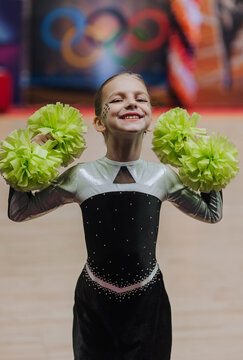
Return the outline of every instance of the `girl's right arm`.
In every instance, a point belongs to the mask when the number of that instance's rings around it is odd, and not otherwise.
[[[79,202],[76,196],[77,181],[77,177],[78,165],[77,165],[70,168],[57,178],[51,185],[44,189],[40,191],[36,191],[35,193],[29,192],[22,192],[16,191],[12,188],[10,188],[9,198],[8,203],[8,216],[11,220],[19,222],[31,219],[45,214],[66,203]]]

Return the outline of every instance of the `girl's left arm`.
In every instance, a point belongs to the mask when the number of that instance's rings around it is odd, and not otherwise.
[[[210,223],[214,223],[219,222],[222,218],[222,214],[223,200],[222,191],[217,192],[212,190],[210,193],[202,193],[200,194],[194,191],[183,185],[178,175],[172,170],[168,166],[167,171],[167,200],[171,201],[175,206],[188,215],[199,220]]]

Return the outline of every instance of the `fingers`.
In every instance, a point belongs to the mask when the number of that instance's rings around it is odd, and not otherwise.
[[[49,134],[40,134],[36,135],[33,139],[32,137],[31,142],[38,143],[39,145],[43,145],[49,140],[54,140],[52,136]]]

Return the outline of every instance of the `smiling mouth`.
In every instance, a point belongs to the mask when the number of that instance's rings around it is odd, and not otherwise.
[[[143,116],[137,113],[133,113],[129,114],[125,114],[119,117],[123,120],[126,121],[136,121],[142,118]]]

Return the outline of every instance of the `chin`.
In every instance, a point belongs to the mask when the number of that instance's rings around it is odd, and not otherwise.
[[[137,134],[144,133],[145,129],[140,130],[142,129],[126,129],[121,131],[124,133],[133,134]]]

